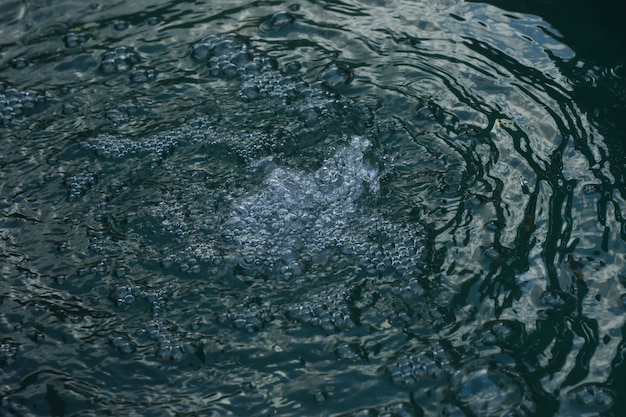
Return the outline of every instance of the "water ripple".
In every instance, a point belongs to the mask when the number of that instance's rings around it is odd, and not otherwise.
[[[617,126],[624,95],[624,63],[605,65],[581,57],[563,34],[540,17],[462,1],[403,1],[185,4],[163,0],[133,5],[30,4],[12,8],[0,21],[4,41],[0,69],[0,114],[4,148],[0,160],[0,258],[0,366],[4,374],[0,415],[107,413],[121,415],[141,414],[408,416],[427,415],[482,416],[617,413],[623,383],[624,237],[623,153],[605,133]]]

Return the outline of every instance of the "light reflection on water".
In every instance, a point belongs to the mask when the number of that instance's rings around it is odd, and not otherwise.
[[[478,3],[430,2],[197,4],[154,2],[148,5],[87,5],[67,1],[57,5],[7,5],[0,33],[5,34],[0,69],[3,120],[2,191],[2,254],[0,364],[3,374],[2,415],[154,414],[311,415],[558,415],[614,413],[619,404],[623,316],[622,202],[608,144],[574,97],[580,73],[565,70],[572,61],[586,64],[543,19]]]

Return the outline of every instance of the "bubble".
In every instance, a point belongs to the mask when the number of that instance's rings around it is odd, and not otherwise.
[[[499,260],[502,256],[501,252],[498,248],[494,247],[489,247],[484,250],[484,254],[487,259],[493,261]]]
[[[111,24],[115,30],[122,31],[128,29],[129,25],[127,22],[119,20],[113,20],[111,23]]]
[[[290,306],[286,310],[286,316],[290,319],[298,321],[304,324],[309,324],[319,327],[328,332],[354,328],[355,324],[350,316],[350,312],[347,303],[351,298],[352,289],[343,285],[338,285],[326,289],[322,292],[312,295],[305,300]]]
[[[352,71],[346,68],[337,66],[331,66],[322,73],[321,78],[325,85],[332,88],[337,88],[349,83],[353,77]]]
[[[64,103],[62,107],[62,113],[65,115],[73,115],[77,113],[78,112],[78,108],[76,105],[69,103]]]
[[[63,37],[63,41],[66,47],[69,48],[75,48],[81,45],[86,42],[87,42],[88,38],[86,34],[84,33],[78,33],[70,32]]]
[[[505,415],[526,415],[536,412],[536,405],[531,392],[524,379],[512,369],[496,363],[482,360],[477,360],[466,365],[452,376],[451,389],[460,408],[470,415],[478,417],[493,417]]]
[[[147,82],[154,81],[156,78],[156,73],[154,70],[150,69],[146,70],[142,69],[138,69],[133,71],[130,76],[131,81],[136,82]]]
[[[105,73],[124,72],[140,62],[139,56],[129,48],[123,47],[119,47],[114,50],[107,52],[101,58],[100,70]]]
[[[504,345],[508,346],[510,342],[516,342],[519,332],[515,323],[507,321],[496,321],[487,325],[487,329],[481,333],[479,341],[487,345]]]
[[[350,361],[355,361],[361,359],[361,355],[359,349],[352,346],[349,344],[345,343],[339,345],[335,350],[336,355],[339,360]]]
[[[296,61],[292,61],[287,64],[285,68],[286,72],[290,74],[296,74],[301,71],[302,65],[300,62]]]
[[[12,68],[20,70],[25,68],[29,65],[28,61],[25,58],[19,57],[14,59],[11,62],[11,66]]]
[[[182,340],[173,333],[176,328],[172,325],[163,323],[155,320],[147,323],[144,327],[137,332],[138,336],[156,342],[155,356],[161,360],[176,361],[180,361],[188,354],[195,352],[195,348],[189,343]]]
[[[75,175],[66,179],[65,182],[68,187],[68,198],[70,202],[76,201],[90,189],[96,183],[95,176],[91,173],[87,172],[83,172]]]
[[[593,194],[598,193],[602,190],[601,189],[599,184],[586,184],[584,185],[583,186],[583,193],[586,194]]]
[[[281,11],[274,14],[270,17],[263,21],[259,26],[259,30],[263,33],[270,34],[275,33],[291,25],[295,20],[294,16],[287,12]]]
[[[485,228],[489,231],[491,232],[495,232],[503,228],[499,221],[495,220],[492,221],[488,222],[485,224]]]
[[[588,412],[603,412],[608,410],[615,404],[616,396],[614,392],[600,384],[594,383],[587,383],[572,389],[568,394],[569,400]]]
[[[45,102],[45,98],[39,94],[33,91],[22,91],[12,88],[7,88],[5,84],[0,84],[0,120],[3,126],[8,127],[14,121],[35,112]]]
[[[243,329],[251,333],[261,330],[266,324],[274,320],[274,315],[271,309],[268,305],[264,305],[259,298],[245,297],[242,302],[228,309],[228,311],[221,313],[216,317],[219,324],[230,323],[234,328]]]
[[[197,44],[193,45],[193,56],[197,59],[205,59],[215,57],[225,57],[228,59],[229,55],[232,55],[248,49],[247,41],[242,37],[236,34],[230,33],[217,35],[210,35]]]
[[[117,349],[120,353],[125,354],[130,354],[136,352],[136,347],[130,341],[125,338],[121,336],[115,336],[110,339],[110,344]]]
[[[254,100],[269,97],[286,101],[298,98],[307,101],[307,106],[316,113],[312,114],[309,110],[301,109],[296,110],[302,118],[314,122],[320,114],[326,114],[331,97],[318,85],[309,85],[301,81],[292,78],[275,70],[271,60],[263,56],[250,47],[246,39],[236,34],[229,33],[220,35],[212,35],[205,38],[193,45],[191,55],[196,61],[207,62],[210,76],[241,80],[241,88],[239,96],[245,100]],[[280,12],[263,24],[272,30],[286,23],[291,21],[292,17],[284,12]]]
[[[411,280],[408,285],[401,287],[396,287],[392,288],[392,293],[395,295],[404,299],[410,299],[416,297],[420,297],[424,295],[425,291],[421,284],[416,280]]]
[[[547,291],[542,294],[540,301],[541,305],[554,308],[558,308],[564,306],[566,303],[566,299],[561,293],[554,291]]]
[[[207,43],[201,42],[203,43],[198,43],[193,45],[192,48],[192,57],[197,60],[202,61],[207,60],[210,56],[211,48],[209,44]]]
[[[151,154],[159,157],[163,157],[172,151],[179,141],[191,138],[195,135],[196,129],[178,129],[173,131],[153,135],[143,139],[137,140],[119,136],[103,134],[90,139],[80,144],[83,149],[95,152],[97,156],[116,159],[142,154]],[[134,102],[127,102],[120,105],[120,110],[126,113],[133,114],[140,110]],[[209,128],[205,124],[200,129]],[[204,136],[205,132],[200,134]]]
[[[18,350],[18,345],[10,343],[2,343],[0,346],[0,366],[11,366],[15,362]]]
[[[448,375],[454,371],[454,366],[455,360],[454,355],[442,346],[437,344],[416,353],[402,356],[386,367],[386,371],[390,376],[393,383],[400,385],[410,385],[425,378],[439,379]]]

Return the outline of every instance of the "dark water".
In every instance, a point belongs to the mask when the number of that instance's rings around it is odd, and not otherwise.
[[[153,1],[86,5],[82,2],[3,2],[0,8],[1,217],[0,346],[0,415],[469,416],[620,416],[626,392],[624,330],[625,236],[626,47],[619,5],[603,2],[501,4],[381,0],[357,2],[229,2]]]

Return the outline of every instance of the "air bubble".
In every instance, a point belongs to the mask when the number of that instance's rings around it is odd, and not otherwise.
[[[322,81],[329,87],[333,88],[337,88],[349,83],[352,80],[353,76],[352,72],[349,69],[337,66],[332,66],[324,71],[321,76]]]
[[[146,70],[140,69],[132,72],[130,76],[131,81],[136,82],[147,82],[154,81],[156,78],[156,73],[154,70],[150,69]]]
[[[541,305],[554,308],[558,308],[563,306],[567,303],[565,297],[561,294],[555,291],[546,291],[541,295],[540,301]]]
[[[499,321],[489,324],[488,328],[481,334],[480,339],[481,342],[488,345],[503,344],[507,344],[512,341],[516,341],[516,329],[513,323],[502,321]]]
[[[233,327],[246,330],[251,333],[261,330],[265,325],[274,319],[273,311],[267,306],[260,303],[260,300],[245,298],[243,302],[232,307],[226,313],[222,313],[217,316],[217,320],[219,324],[231,323]]]
[[[112,25],[115,30],[122,31],[128,29],[129,25],[127,22],[119,20],[115,20],[111,22]]]
[[[86,34],[82,33],[78,33],[70,32],[63,37],[63,41],[66,47],[69,48],[75,48],[81,45],[86,42],[87,42],[88,38]]]
[[[62,106],[62,113],[65,115],[73,115],[77,113],[78,112],[78,108],[75,105],[67,103]]]
[[[276,13],[264,21],[259,25],[259,30],[263,33],[270,34],[275,33],[291,25],[295,20],[294,16],[289,13],[282,11]]]
[[[19,57],[14,59],[11,62],[11,66],[12,68],[20,70],[25,68],[29,65],[28,61],[25,58]]]
[[[588,383],[575,388],[569,392],[568,396],[569,400],[573,402],[580,407],[586,409],[587,411],[602,412],[606,411],[612,407],[615,402],[616,396],[614,392],[600,384],[592,383]]]
[[[328,332],[349,329],[355,327],[355,324],[350,316],[350,311],[346,302],[351,299],[351,293],[352,289],[343,285],[333,286],[322,292],[311,296],[307,299],[291,306],[286,309],[286,316],[290,319],[298,321],[304,324],[310,324],[314,326],[319,327]]]
[[[600,185],[596,184],[586,184],[584,185],[583,186],[583,193],[586,194],[592,194],[599,193],[601,190]]]
[[[480,417],[486,417],[506,415],[525,415],[529,412],[535,412],[536,404],[528,386],[522,377],[512,370],[502,365],[482,360],[477,360],[465,366],[452,377],[451,389],[461,409],[473,416]]]
[[[453,355],[439,345],[435,345],[422,351],[401,357],[396,361],[386,367],[386,371],[390,376],[393,383],[400,385],[409,385],[426,378],[438,379],[448,375],[453,371]]]
[[[487,259],[492,260],[496,260],[500,259],[501,255],[500,251],[496,248],[494,247],[490,247],[486,249],[485,248],[484,254]]]
[[[2,343],[0,346],[0,366],[8,366],[12,365],[15,361],[17,354],[18,346],[13,344],[7,343]]]
[[[45,101],[44,97],[33,91],[22,91],[11,88],[7,88],[3,83],[0,87],[0,117],[3,126],[10,126],[13,121],[22,117],[27,116],[37,109]]]
[[[106,52],[101,59],[100,70],[105,73],[123,72],[140,62],[139,56],[129,48],[123,47],[119,47],[112,51]]]

